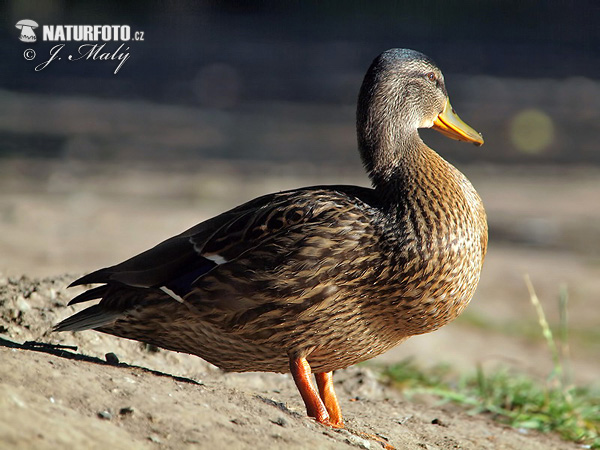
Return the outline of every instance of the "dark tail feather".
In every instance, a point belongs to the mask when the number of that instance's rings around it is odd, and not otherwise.
[[[91,284],[106,283],[110,281],[110,276],[113,272],[109,268],[105,268],[93,272],[82,277],[72,282],[68,287],[72,287],[80,285]]]
[[[118,317],[122,315],[122,312],[107,310],[99,305],[94,305],[62,321],[53,328],[53,331],[79,331],[98,328],[109,324],[115,321]]]
[[[79,303],[84,302],[91,300],[103,298],[106,293],[107,293],[108,287],[107,285],[103,285],[86,291],[72,299],[68,304],[68,306]]]

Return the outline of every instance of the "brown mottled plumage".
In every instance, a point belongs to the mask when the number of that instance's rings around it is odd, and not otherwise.
[[[103,283],[73,300],[71,304],[98,298],[102,301],[59,323],[56,330],[96,330],[157,345],[167,349],[194,354],[228,371],[292,372],[310,415],[325,424],[343,426],[329,372],[375,357],[413,335],[431,332],[457,317],[467,305],[477,285],[487,245],[487,224],[482,202],[466,177],[423,143],[416,129],[432,126],[452,138],[482,144],[482,138],[456,116],[449,103],[442,74],[430,59],[414,50],[388,50],[375,59],[365,77],[359,96],[357,119],[359,149],[374,189],[351,186],[316,186],[263,196],[200,224],[118,265],[99,270],[76,281],[72,285]],[[317,374],[318,393],[309,378],[311,370]]]

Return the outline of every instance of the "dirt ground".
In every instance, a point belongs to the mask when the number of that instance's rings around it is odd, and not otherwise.
[[[482,415],[472,416],[451,405],[436,406],[430,398],[409,402],[393,389],[382,385],[368,368],[353,368],[336,373],[336,385],[346,419],[347,430],[335,431],[322,426],[305,417],[301,400],[289,376],[273,374],[226,374],[193,356],[146,349],[138,343],[90,332],[56,334],[49,332],[49,327],[63,316],[70,293],[65,292],[64,284],[73,277],[64,276],[40,280],[25,278],[4,280],[0,286],[1,321],[4,338],[0,338],[0,440],[5,448],[232,448],[324,448],[382,448],[381,444],[365,434],[375,435],[399,449],[576,449],[577,445],[563,442],[557,437],[503,426]],[[31,340],[78,347],[77,350],[38,347],[23,343]],[[105,353],[114,353],[121,363],[107,357]]]
[[[7,448],[266,448],[380,448],[380,443],[361,436],[361,432],[380,436],[398,449],[579,449],[555,436],[508,428],[483,415],[473,416],[452,405],[438,405],[431,399],[407,399],[393,389],[382,385],[368,367],[353,368],[336,373],[335,381],[349,431],[331,431],[306,418],[300,397],[288,376],[269,374],[226,374],[195,357],[164,351],[152,352],[137,343],[91,332],[51,334],[49,328],[75,310],[64,306],[79,291],[64,288],[78,274],[122,260],[210,216],[261,193],[315,183],[366,183],[362,175],[324,167],[297,178],[297,169],[248,167],[242,172],[234,166],[213,162],[193,170],[130,169],[122,165],[86,165],[14,160],[0,166],[0,396],[0,442]],[[484,198],[489,216],[491,244],[478,292],[463,317],[438,332],[415,338],[379,358],[376,362],[395,362],[412,356],[423,366],[448,363],[459,373],[504,364],[545,380],[553,367],[523,282],[523,273],[529,273],[552,324],[558,323],[557,295],[564,284],[569,292],[570,351],[574,381],[581,384],[596,383],[600,374],[597,300],[600,294],[599,234],[600,210],[588,207],[599,199],[598,173],[592,170],[500,172],[484,168],[463,168]],[[76,346],[78,350],[32,347],[23,343],[30,341]],[[106,353],[116,354],[120,364],[106,363]]]

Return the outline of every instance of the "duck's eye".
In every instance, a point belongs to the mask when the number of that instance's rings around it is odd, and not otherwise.
[[[434,72],[430,72],[425,76],[432,82],[436,82],[437,78],[435,73]]]

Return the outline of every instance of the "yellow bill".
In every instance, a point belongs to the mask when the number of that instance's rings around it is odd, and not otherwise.
[[[453,139],[474,143],[475,145],[480,146],[484,143],[483,136],[461,120],[452,107],[449,100],[447,100],[445,108],[434,121],[432,128]]]

